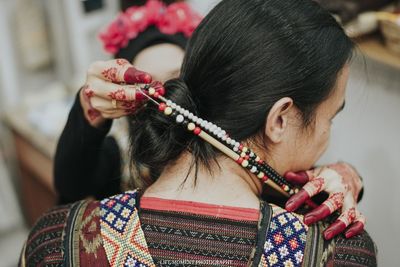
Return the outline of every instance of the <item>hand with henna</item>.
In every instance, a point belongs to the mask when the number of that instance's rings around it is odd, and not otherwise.
[[[163,94],[164,89],[161,83],[157,82],[152,82],[152,78],[150,74],[138,70],[131,65],[127,60],[121,59],[101,61],[93,63],[88,69],[86,82],[80,92],[80,100],[84,113],[85,117],[90,124],[95,127],[99,127],[108,119],[113,119],[122,117],[133,113],[143,103],[144,99],[143,95],[136,91],[138,84],[150,84],[158,93]]]
[[[286,179],[294,184],[305,184],[301,190],[290,198],[286,204],[287,211],[295,211],[312,197],[323,191],[327,192],[329,195],[328,199],[310,212],[305,215],[304,222],[308,225],[321,220],[338,210],[342,213],[335,222],[324,231],[324,238],[328,240],[345,231],[346,238],[349,238],[362,232],[365,224],[365,218],[357,209],[357,202],[358,196],[362,188],[362,182],[360,177],[354,168],[349,164],[341,162],[338,163],[320,167],[307,171],[295,173],[289,172],[285,174]]]

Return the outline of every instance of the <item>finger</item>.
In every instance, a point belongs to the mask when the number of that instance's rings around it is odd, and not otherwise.
[[[361,233],[364,230],[365,224],[366,219],[365,218],[361,213],[359,216],[354,222],[348,229],[345,233],[346,238],[350,238]]]
[[[146,84],[151,83],[152,79],[151,75],[145,72],[138,70],[132,66],[129,62],[123,59],[115,59],[117,60],[102,61],[98,61],[94,63],[89,67],[88,74],[116,83],[123,83],[123,82],[131,84],[138,83],[144,83]]]
[[[297,210],[299,207],[303,205],[305,201],[307,201],[310,197],[308,193],[308,192],[303,189],[301,189],[301,190],[290,198],[287,202],[285,206],[286,210],[290,212]]]
[[[324,231],[324,239],[329,240],[341,233],[345,231],[345,230],[355,219],[355,209],[354,207],[350,209],[349,209],[342,213],[338,219],[330,226]]]
[[[135,101],[133,100],[141,101],[144,99],[142,95],[138,90],[139,86],[137,85],[120,85],[112,83],[96,78],[89,80],[87,86],[84,90],[85,95],[89,98],[96,96],[106,99],[113,99],[121,101]]]
[[[304,185],[302,189],[296,194],[291,197],[288,201],[286,205],[286,209],[293,211],[297,209],[299,207],[309,198],[317,194],[323,190],[325,183],[323,178],[316,178]]]
[[[338,220],[337,220],[326,229],[323,234],[325,239],[325,240],[329,240],[333,238],[344,231],[345,230],[347,226],[342,221]]]
[[[137,106],[133,103],[132,103],[114,100],[110,100],[95,96],[91,100],[91,106],[95,109],[102,113],[111,113],[116,112],[120,110],[124,110],[129,108],[132,109],[136,107]]]
[[[284,176],[288,182],[292,183],[293,184],[303,185],[307,183],[309,181],[309,177],[307,173],[308,172],[302,171],[300,172],[287,172]]]
[[[331,214],[342,206],[344,197],[343,193],[339,192],[340,193],[335,193],[330,196],[326,201],[317,208],[307,214],[304,218],[304,223],[308,225],[321,220],[325,218]]]

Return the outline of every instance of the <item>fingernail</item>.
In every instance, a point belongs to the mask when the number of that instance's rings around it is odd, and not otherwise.
[[[138,92],[136,92],[135,95],[135,101],[139,103],[140,102],[145,101],[143,100],[147,99],[142,93]]]
[[[309,225],[315,222],[316,220],[317,222],[317,220],[316,216],[312,215],[306,215],[304,218],[304,223],[307,225]]]
[[[152,78],[149,74],[139,71],[132,67],[131,67],[127,69],[124,74],[124,79],[126,83],[151,83],[152,79]]]
[[[327,230],[329,231],[325,231],[324,233],[324,237],[327,241],[328,240],[332,239],[333,235],[333,231],[331,230]]]
[[[294,201],[288,201],[285,206],[285,207],[287,211],[292,212],[294,209]]]
[[[149,74],[145,73],[141,74],[138,77],[141,83],[143,83],[148,84],[152,82],[152,78]]]
[[[354,236],[355,234],[355,232],[351,230],[347,232],[346,231],[345,236],[346,238],[350,238]]]

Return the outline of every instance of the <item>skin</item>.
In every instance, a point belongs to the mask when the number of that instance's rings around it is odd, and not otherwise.
[[[338,112],[343,108],[347,81],[349,74],[349,66],[346,65],[340,73],[333,93],[317,108],[314,124],[304,129],[300,112],[294,104],[292,99],[285,97],[276,102],[267,116],[264,130],[262,136],[264,147],[260,144],[251,147],[254,151],[268,162],[276,171],[282,175],[289,171],[297,171],[310,169],[316,162],[328,146],[332,121]],[[259,209],[259,198],[262,188],[262,184],[260,180],[229,159],[223,156],[217,159],[221,169],[216,166],[212,166],[213,175],[203,168],[199,169],[197,182],[195,187],[193,186],[194,180],[194,173],[190,173],[186,183],[181,186],[192,160],[190,154],[184,153],[177,161],[166,168],[157,181],[144,192],[144,196],[193,201],[224,205]],[[245,143],[261,143],[257,140],[245,140]],[[298,157],[297,151],[301,151],[302,156]]]

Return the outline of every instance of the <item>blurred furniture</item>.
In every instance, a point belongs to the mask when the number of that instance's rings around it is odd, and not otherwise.
[[[12,130],[19,166],[21,176],[19,181],[21,194],[20,196],[26,220],[31,226],[41,214],[56,204],[56,194],[54,188],[52,179],[53,171],[53,166],[52,159],[55,149],[55,141],[46,138],[30,125],[24,112],[20,111],[6,114],[6,122]]]
[[[7,110],[3,116],[6,124],[12,133],[12,138],[14,142],[20,177],[17,183],[19,186],[21,204],[28,224],[32,225],[41,214],[56,204],[57,198],[53,183],[53,159],[55,152],[58,138],[66,121],[73,97],[67,95],[64,87],[58,83],[50,85],[35,95],[28,97],[30,102],[17,108]]]
[[[368,57],[379,63],[384,64],[399,70],[400,72],[400,56],[394,52],[390,50],[385,46],[383,38],[377,34],[366,36],[357,38],[355,40],[361,52]]]

